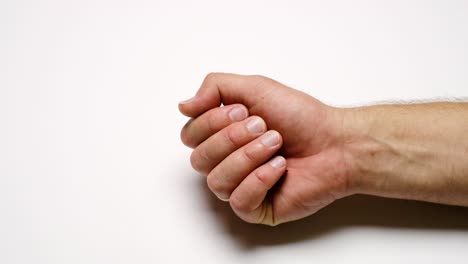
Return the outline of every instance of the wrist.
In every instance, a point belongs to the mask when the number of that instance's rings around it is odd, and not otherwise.
[[[370,194],[379,195],[388,183],[384,180],[390,176],[397,158],[396,154],[392,151],[392,146],[383,139],[387,136],[384,133],[389,130],[384,122],[380,122],[384,116],[379,117],[379,112],[382,113],[377,107],[358,107],[356,108],[345,108],[341,109],[343,118],[342,127],[342,139],[343,153],[348,169],[349,192],[352,194]]]
[[[358,193],[389,197],[462,205],[467,205],[466,192],[468,185],[468,167],[466,161],[468,146],[466,139],[466,115],[468,111],[467,104],[433,103],[431,104],[396,105],[380,105],[364,107],[341,109],[343,118],[341,144],[348,169],[349,189],[354,193]]]

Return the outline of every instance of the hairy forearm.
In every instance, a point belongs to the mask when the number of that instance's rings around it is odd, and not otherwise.
[[[418,200],[448,204],[468,206],[468,103],[428,103],[426,104],[394,105],[382,105],[345,109],[343,126],[344,130],[345,152],[350,168],[350,185],[354,192],[388,197]]]

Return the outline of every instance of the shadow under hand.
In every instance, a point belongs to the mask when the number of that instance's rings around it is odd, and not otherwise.
[[[355,195],[337,201],[313,215],[301,220],[283,224],[273,227],[246,223],[237,217],[232,211],[228,203],[218,200],[206,186],[206,182],[202,179],[201,183],[208,201],[215,213],[228,233],[237,238],[243,247],[248,248],[264,245],[276,245],[312,239],[349,227],[357,226],[366,227],[401,228],[437,230],[438,229],[468,231],[468,208],[412,201],[382,198],[362,195]]]

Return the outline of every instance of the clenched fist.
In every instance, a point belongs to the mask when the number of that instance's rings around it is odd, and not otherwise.
[[[313,213],[337,199],[350,194],[348,174],[349,167],[343,148],[342,128],[343,124],[343,114],[339,109],[328,106],[308,95],[261,76],[246,76],[216,73],[207,76],[195,97],[179,104],[179,108],[182,113],[192,118],[182,129],[181,136],[183,143],[194,149],[191,158],[192,167],[207,176],[207,183],[211,191],[219,198],[229,202],[233,210],[239,217],[248,222],[272,225],[301,218]]]
[[[443,102],[422,104],[394,105],[381,105],[353,108],[337,108],[326,105],[310,96],[262,76],[246,76],[216,73],[207,76],[195,97],[179,104],[180,112],[192,118],[181,130],[182,142],[193,149],[191,160],[193,168],[206,175],[209,188],[220,199],[227,201],[238,216],[248,222],[275,225],[310,215],[337,199],[356,193],[457,205],[468,206],[468,104]]]

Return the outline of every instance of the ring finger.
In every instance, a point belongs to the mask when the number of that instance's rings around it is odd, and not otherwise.
[[[270,130],[258,138],[232,153],[219,164],[208,174],[207,179],[208,186],[215,195],[222,200],[228,200],[232,192],[242,181],[250,173],[269,159],[274,154],[279,150],[282,144],[282,136],[276,131]]]

